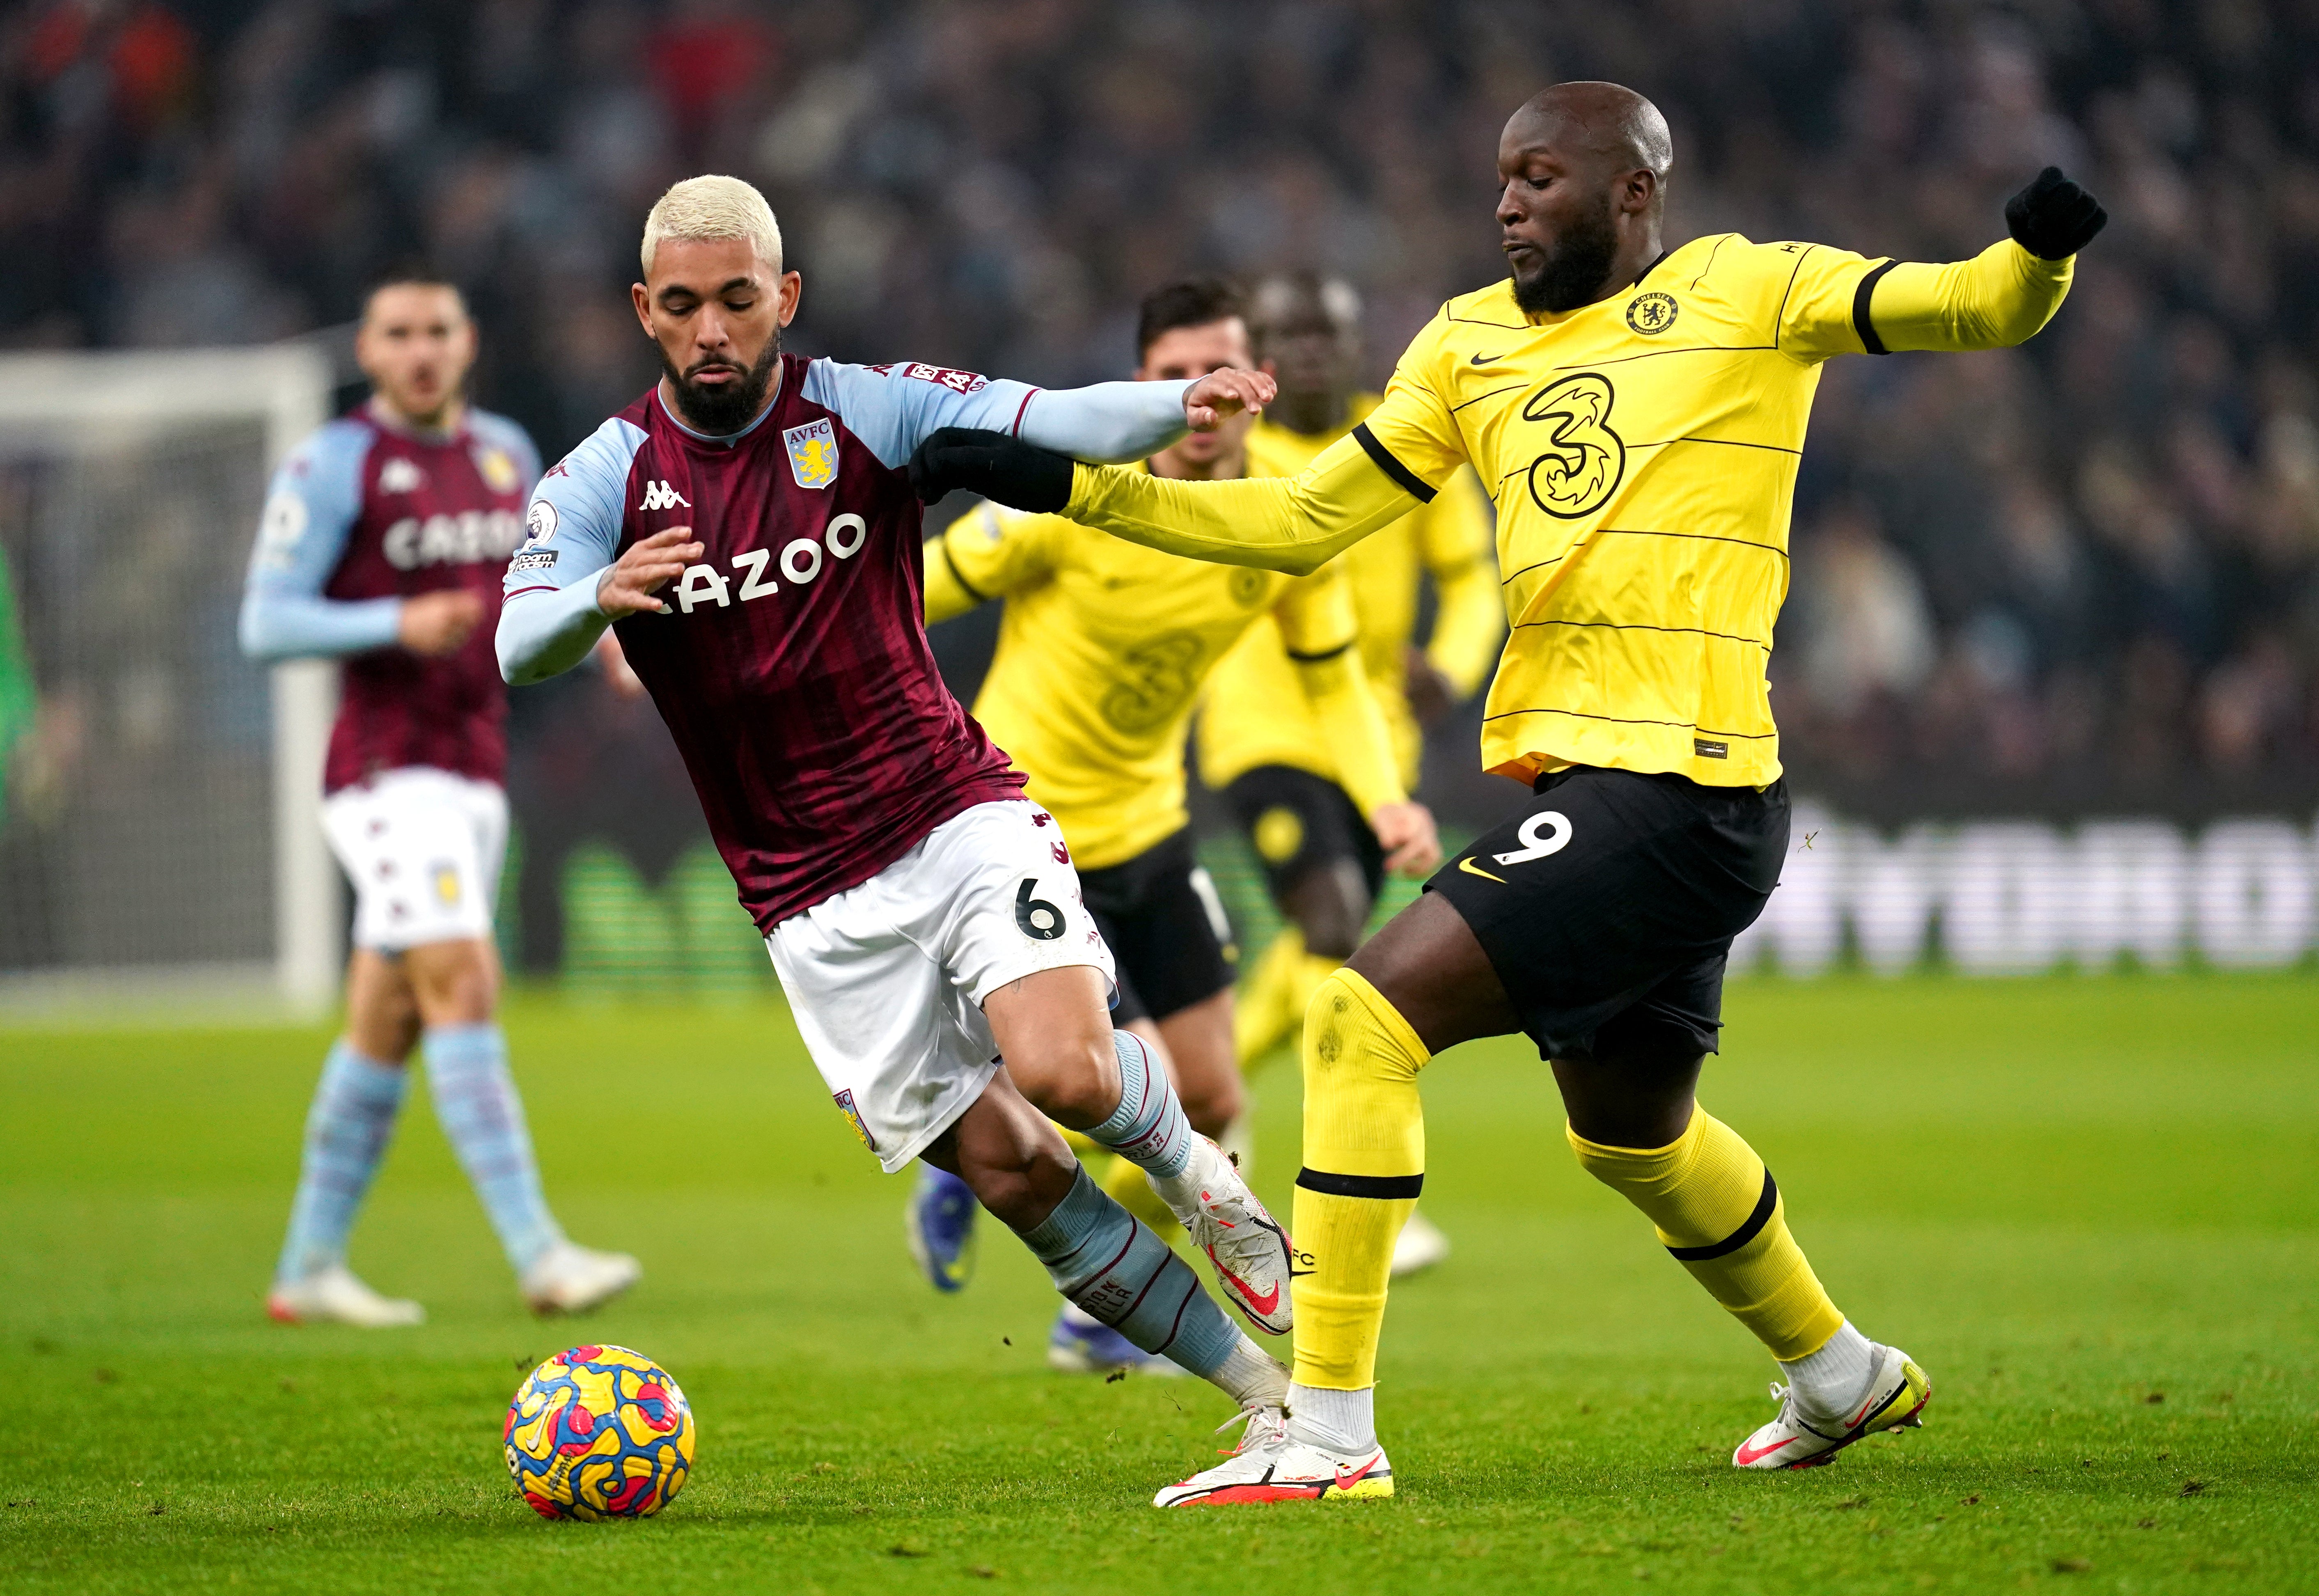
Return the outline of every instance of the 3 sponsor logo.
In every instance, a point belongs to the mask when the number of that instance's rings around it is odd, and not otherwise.
[[[759,547],[732,556],[730,577],[705,562],[688,566],[671,591],[681,613],[690,615],[698,608],[712,603],[719,609],[779,593],[781,584],[767,574],[770,566],[790,583],[802,585],[815,581],[825,569],[825,553],[841,562],[855,556],[867,542],[867,526],[862,517],[850,512],[831,518],[819,540],[801,537],[790,541],[778,552]]]
[[[1533,461],[1526,473],[1529,495],[1539,508],[1557,518],[1577,518],[1593,513],[1609,500],[1622,480],[1626,452],[1623,439],[1609,425],[1616,397],[1611,380],[1597,372],[1579,372],[1559,379],[1533,396],[1523,407],[1523,419],[1550,425],[1543,451]]]

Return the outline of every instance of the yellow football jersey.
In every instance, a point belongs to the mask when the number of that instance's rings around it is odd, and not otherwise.
[[[1215,564],[1143,549],[1053,515],[1029,515],[986,504],[954,522],[927,548],[928,619],[941,619],[983,600],[1006,599],[997,648],[972,712],[1028,780],[1028,794],[1056,816],[1081,869],[1102,869],[1134,858],[1188,824],[1184,751],[1191,716],[1205,676],[1256,619],[1269,616],[1290,647],[1315,659],[1357,661],[1355,625],[1348,586],[1334,570],[1299,579],[1269,571]],[[1401,791],[1376,792],[1376,771],[1391,781],[1389,739],[1358,670],[1336,677],[1353,685],[1349,712],[1369,722],[1367,762],[1372,800],[1397,801]],[[1290,687],[1301,708],[1305,690],[1292,673]]]
[[[1625,291],[1569,312],[1525,315],[1507,283],[1451,300],[1409,347],[1378,409],[1293,480],[1197,484],[1151,482],[1080,465],[1067,514],[1150,546],[1231,563],[1309,569],[1402,516],[1470,461],[1498,507],[1497,549],[1511,636],[1487,700],[1481,755],[1485,769],[1523,779],[1574,762],[1679,774],[1710,785],[1764,785],[1782,771],[1764,667],[1786,584],[1792,489],[1821,361],[1843,352],[1990,347],[2024,341],[2047,321],[2066,294],[2072,263],[2040,260],[2007,239],[1966,263],[1892,263],[1809,243],[1759,244],[1726,233],[1675,248]]]
[[[1407,699],[1405,652],[1416,629],[1420,576],[1430,572],[1436,584],[1437,611],[1426,655],[1462,698],[1477,690],[1495,661],[1505,627],[1495,578],[1489,509],[1472,472],[1460,470],[1434,499],[1332,561],[1349,582],[1366,674],[1392,734],[1394,756],[1404,786],[1417,785],[1423,735]],[[1294,670],[1276,625],[1263,617],[1215,668],[1204,695],[1196,733],[1200,775],[1205,784],[1218,789],[1259,765],[1285,765],[1335,780],[1336,762],[1317,719],[1302,703]],[[1262,420],[1249,434],[1247,472],[1252,477],[1293,477],[1377,406],[1379,395],[1357,395],[1343,427],[1324,434],[1304,434]]]

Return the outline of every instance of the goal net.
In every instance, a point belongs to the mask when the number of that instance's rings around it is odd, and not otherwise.
[[[243,572],[273,464],[329,413],[332,364],[318,348],[284,346],[244,350],[0,356],[0,997],[11,1006],[112,1003],[139,994],[239,1004],[271,996],[302,1009],[328,1001],[340,954],[339,888],[319,829],[319,773],[335,687],[327,664],[263,669],[240,657],[234,635]]]

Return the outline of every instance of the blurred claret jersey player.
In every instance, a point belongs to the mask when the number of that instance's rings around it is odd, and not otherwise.
[[[1170,1071],[1194,1130],[1223,1142],[1241,1112],[1241,1084],[1234,1050],[1230,935],[1214,888],[1197,861],[1186,797],[1185,740],[1203,681],[1244,632],[1262,619],[1285,654],[1280,710],[1318,724],[1357,802],[1394,866],[1421,876],[1439,861],[1430,816],[1407,798],[1385,720],[1365,680],[1348,584],[1333,567],[1302,579],[1156,553],[1056,518],[981,506],[925,545],[926,617],[932,623],[1003,599],[1003,628],[973,713],[1028,779],[1027,792],[1059,821],[1069,840],[1086,904],[1119,966],[1116,1023],[1141,1036]],[[1145,298],[1139,316],[1137,381],[1176,383],[1252,365],[1239,294],[1217,280],[1169,284]],[[946,1176],[927,1174],[911,1208],[914,1248],[937,1285],[954,1289],[964,1268],[960,1217],[972,1214]],[[1211,480],[1244,474],[1250,411],[1208,432],[1187,434],[1137,467],[1172,480]],[[1065,1369],[1136,1366],[1149,1358],[1068,1304],[1050,1339],[1050,1361]],[[1103,1179],[1106,1189],[1163,1235],[1174,1229],[1139,1169],[1121,1161]],[[1219,1269],[1227,1294],[1247,1288]]]
[[[610,625],[675,739],[742,901],[762,933],[802,1035],[842,1118],[889,1173],[922,1157],[955,1175],[1038,1256],[1068,1301],[1260,1413],[1277,1412],[1287,1375],[1213,1300],[1186,1261],[1092,1183],[1050,1121],[1069,1126],[1141,1168],[1197,1242],[1244,1288],[1233,1299],[1268,1332],[1289,1328],[1288,1240],[1214,1143],[1192,1132],[1164,1069],[1108,1015],[1113,957],[1082,902],[1063,829],[942,683],[923,629],[922,510],[906,468],[923,437],[959,421],[1097,458],[1137,458],[1269,398],[1260,373],[1051,392],[917,362],[862,366],[783,354],[780,342],[803,292],[762,195],[734,177],[702,176],[672,186],[646,217],[633,308],[663,357],[664,377],[545,475],[528,512],[529,539],[510,565],[497,648],[510,681],[536,681],[579,662]]]
[[[1244,1069],[1295,1038],[1313,989],[1356,949],[1383,880],[1384,852],[1337,774],[1331,737],[1296,704],[1290,658],[1277,627],[1260,618],[1212,674],[1203,701],[1196,738],[1202,781],[1226,796],[1250,839],[1286,925],[1247,972],[1236,998],[1235,1046]],[[1487,502],[1470,467],[1458,469],[1431,501],[1346,551],[1322,569],[1342,571],[1356,611],[1365,672],[1388,719],[1402,781],[1415,790],[1424,746],[1419,722],[1435,722],[1482,689],[1505,635]],[[1359,391],[1360,301],[1349,284],[1305,272],[1263,281],[1252,295],[1251,336],[1260,365],[1280,388],[1249,438],[1249,475],[1294,476],[1376,407],[1380,397]],[[1394,1276],[1426,1268],[1448,1255],[1448,1239],[1414,1211],[1395,1240]],[[1414,645],[1421,582],[1430,576],[1437,602],[1431,635],[1422,651]]]
[[[2012,346],[2042,329],[2066,295],[2073,257],[2106,220],[2092,196],[2050,167],[2006,205],[2007,237],[1963,263],[1900,264],[1805,242],[1759,244],[1727,233],[1664,248],[1661,210],[1674,153],[1665,121],[1646,99],[1617,85],[1572,82],[1545,90],[1513,113],[1500,140],[1498,222],[1512,279],[1451,300],[1404,354],[1381,405],[1295,478],[1193,484],[1052,460],[1014,442],[937,437],[919,464],[927,486],[962,485],[1173,552],[1306,571],[1431,498],[1461,464],[1472,463],[1498,505],[1497,550],[1511,635],[1486,701],[1483,764],[1535,784],[1524,813],[1480,838],[1316,992],[1306,1017],[1304,1159],[1294,1229],[1313,1264],[1295,1280],[1295,1375],[1284,1426],[1249,1435],[1228,1462],[1159,1493],[1160,1506],[1391,1492],[1393,1478],[1373,1422],[1375,1368],[1394,1235],[1421,1189],[1425,1160],[1418,1075],[1436,1052],[1474,1037],[1526,1032],[1552,1066],[1580,1164],[1644,1212],[1663,1244],[1780,1362],[1779,1414],[1735,1449],[1741,1468],[1811,1467],[1869,1432],[1915,1424],[1932,1387],[1900,1349],[1869,1340],[1832,1303],[1790,1232],[1779,1189],[1753,1150],[1693,1101],[1705,1055],[1716,1049],[1726,953],[1775,886],[1788,845],[1788,807],[1764,672],[1784,591],[1791,491],[1820,363],[1836,355]]]
[[[604,1302],[639,1277],[636,1259],[571,1244],[547,1207],[495,1011],[500,977],[491,924],[508,828],[503,779],[505,696],[491,648],[501,580],[539,464],[531,442],[513,421],[468,405],[464,391],[477,338],[457,288],[421,269],[391,275],[370,293],[356,337],[356,356],[374,392],[363,409],[323,427],[294,450],[275,476],[250,566],[239,630],[245,652],[260,660],[339,658],[342,698],[324,771],[326,833],[356,896],[346,1033],[329,1051],[310,1114],[297,1198],[267,1309],[276,1319],[386,1326],[420,1322],[419,1303],[381,1297],[347,1268],[347,1237],[383,1153],[407,1087],[406,1059],[419,1047],[439,1117],[536,1311],[579,1311]]]

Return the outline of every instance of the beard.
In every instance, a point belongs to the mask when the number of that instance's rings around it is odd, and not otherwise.
[[[698,430],[717,437],[735,434],[754,419],[763,402],[780,352],[780,329],[775,328],[759,358],[740,382],[705,385],[691,380],[663,355],[663,363],[684,419]]]
[[[1513,276],[1514,295],[1520,308],[1527,314],[1568,311],[1593,302],[1608,278],[1619,244],[1610,194],[1606,190],[1593,212],[1575,219],[1563,230],[1541,267],[1526,277],[1517,270]]]

